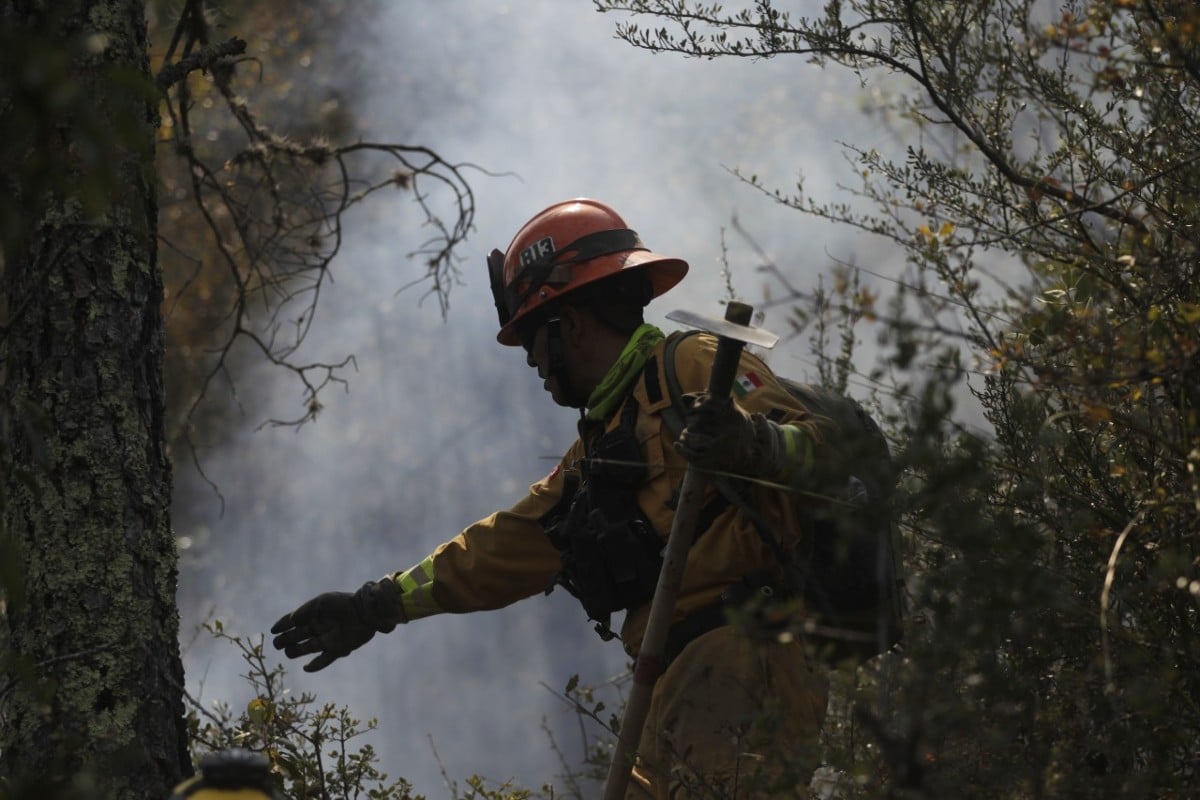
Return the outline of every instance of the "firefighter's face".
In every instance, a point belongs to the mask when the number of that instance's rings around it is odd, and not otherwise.
[[[540,324],[523,333],[521,340],[526,352],[526,361],[529,366],[537,370],[538,375],[543,381],[543,387],[559,405],[566,405],[563,388],[560,384],[562,376],[550,375],[549,340],[548,328],[546,324]]]
[[[538,375],[543,381],[543,387],[552,397],[557,404],[567,407],[582,408],[586,398],[581,401],[570,385],[575,383],[571,376],[571,367],[573,348],[571,333],[577,320],[568,312],[561,315],[559,326],[560,345],[563,349],[564,361],[563,374],[552,374],[551,367],[549,326],[544,322],[520,332],[521,341],[526,353],[527,364],[537,370]]]

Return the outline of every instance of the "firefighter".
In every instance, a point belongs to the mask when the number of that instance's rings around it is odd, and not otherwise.
[[[733,503],[710,489],[704,501],[675,608],[666,654],[639,744],[629,797],[796,796],[817,764],[814,744],[826,710],[828,683],[824,669],[808,652],[802,636],[780,635],[759,625],[731,624],[728,609],[777,593],[781,580],[778,553],[767,547],[749,516],[771,526],[788,552],[805,545],[804,506],[818,491],[781,491],[780,484],[811,490],[838,479],[839,454],[823,419],[807,413],[756,356],[743,352],[732,398],[714,399],[705,393],[717,339],[706,334],[688,336],[675,349],[675,372],[688,403],[687,426],[675,442],[662,418],[672,402],[664,382],[664,332],[644,322],[643,307],[678,283],[689,269],[686,261],[652,252],[611,207],[589,198],[552,204],[523,226],[504,253],[493,251],[488,267],[500,320],[499,343],[522,349],[556,404],[580,410],[579,436],[556,466],[513,505],[467,527],[416,565],[350,591],[321,594],[280,619],[272,628],[274,645],[292,658],[316,654],[303,669],[318,671],[396,626],[430,616],[500,608],[558,585],[573,593],[606,637],[610,613],[626,611],[618,638],[635,658],[644,631],[676,498],[687,464],[753,479],[744,483],[748,504]]]

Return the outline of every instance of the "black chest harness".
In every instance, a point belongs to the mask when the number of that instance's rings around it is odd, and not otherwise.
[[[589,618],[597,621],[602,636],[611,637],[608,625],[612,612],[639,606],[652,597],[662,563],[661,552],[664,543],[640,508],[635,495],[646,479],[648,468],[636,435],[637,404],[631,397],[625,401],[619,426],[589,441],[584,437],[585,454],[577,470],[566,473],[561,501],[540,520],[547,535],[561,555],[562,567],[554,581],[580,600]]]

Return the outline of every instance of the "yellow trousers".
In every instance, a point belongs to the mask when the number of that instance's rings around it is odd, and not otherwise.
[[[727,625],[709,632],[690,643],[656,683],[641,736],[627,800],[658,800],[792,798],[803,796],[818,764],[817,743],[828,700],[828,680],[823,667],[808,657],[803,642],[755,641]]]

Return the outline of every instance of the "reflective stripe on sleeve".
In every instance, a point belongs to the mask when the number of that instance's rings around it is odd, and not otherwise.
[[[783,472],[780,478],[791,483],[796,484],[806,477],[812,463],[813,457],[812,441],[800,429],[793,425],[788,424],[778,426],[783,435],[785,446],[785,462]]]
[[[401,601],[406,619],[413,620],[445,612],[435,601],[432,594],[434,570],[432,554],[418,564],[403,572],[390,576],[402,590]]]

